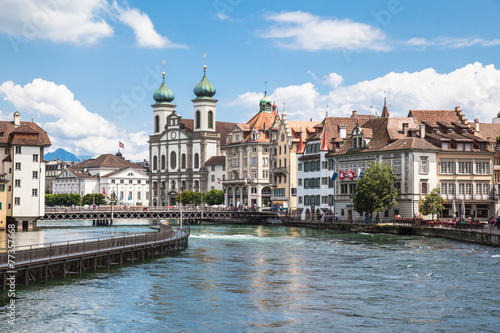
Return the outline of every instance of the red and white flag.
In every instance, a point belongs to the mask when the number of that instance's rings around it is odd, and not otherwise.
[[[106,197],[107,195],[106,190],[104,186],[103,188],[103,193]]]
[[[119,146],[120,148],[124,148],[124,144],[121,142],[119,142]]]
[[[353,180],[355,176],[355,173],[351,170],[349,168],[348,172],[348,176],[349,180]]]
[[[344,180],[346,175],[345,172],[344,172],[341,170],[339,170],[339,178],[342,182]]]
[[[222,183],[221,182],[221,179],[219,178],[217,178],[218,184]]]

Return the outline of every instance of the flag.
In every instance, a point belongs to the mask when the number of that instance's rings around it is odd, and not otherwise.
[[[353,180],[355,175],[353,171],[349,169],[348,172],[348,176],[349,180]]]
[[[119,146],[120,148],[124,148],[124,144],[121,142],[119,142]]]
[[[219,178],[217,178],[218,185],[219,184],[221,183],[221,179]]]
[[[103,188],[103,193],[106,197],[107,195],[106,190],[104,186]]]
[[[362,179],[364,175],[364,173],[361,168],[358,168],[358,175],[359,179]]]
[[[336,172],[334,172],[331,178],[332,181],[335,181],[338,175],[338,173]]]
[[[342,182],[344,180],[346,175],[345,172],[344,172],[341,170],[339,170],[339,178]]]

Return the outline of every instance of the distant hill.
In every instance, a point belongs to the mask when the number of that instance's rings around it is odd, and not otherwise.
[[[65,161],[72,161],[76,162],[85,160],[90,158],[92,156],[88,156],[84,155],[78,157],[72,153],[69,152],[64,149],[60,148],[55,151],[50,153],[45,154],[44,159],[47,161],[58,159]]]

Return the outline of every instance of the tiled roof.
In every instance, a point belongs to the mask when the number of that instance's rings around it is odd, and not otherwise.
[[[46,132],[33,122],[21,122],[19,127],[14,126],[14,123],[10,121],[0,121],[0,144],[22,145],[33,146],[42,146],[47,147],[51,145],[51,142]]]
[[[408,117],[415,117],[419,123],[423,121],[436,124],[440,121],[442,122],[449,123],[456,121],[461,122],[456,110],[409,110]]]
[[[375,117],[369,115],[365,116],[360,114],[355,117],[327,117],[320,123],[316,126],[318,129],[318,135],[314,132],[309,136],[307,137],[307,141],[315,141],[319,140],[323,137],[323,133],[326,133],[327,137],[326,140],[328,144],[330,149],[332,148],[331,143],[332,141],[336,141],[340,136],[339,130],[341,126],[346,128],[346,133],[349,137],[358,122],[361,126],[368,121],[371,117],[372,119]]]
[[[77,178],[97,178],[97,176],[94,176],[84,172],[82,168],[73,167],[69,167],[65,170],[67,170]]]
[[[74,166],[74,168],[97,168],[101,167],[122,168],[130,167],[133,168],[139,169],[142,168],[138,165],[122,158],[116,156],[112,154],[103,154],[94,159],[89,159],[79,163]]]
[[[234,143],[232,139],[225,144],[226,147],[233,144],[242,144],[251,142],[254,143],[269,143],[269,134],[268,130],[275,122],[277,117],[279,117],[277,111],[273,111],[269,112],[261,111],[253,117],[245,124],[235,124],[231,130],[232,131],[236,131],[238,126],[243,132],[243,137],[242,141]],[[252,140],[252,131],[256,131],[260,132],[259,138],[256,140]]]
[[[231,132],[233,128],[236,123],[226,122],[217,121],[215,122],[216,128],[216,132],[220,134],[221,140],[221,149],[224,149],[224,144],[226,141],[226,136]],[[184,125],[184,129],[188,132],[192,133],[194,130],[194,120],[192,119],[183,119],[183,118],[179,121]]]
[[[496,141],[496,137],[500,135],[500,123],[480,123],[479,126],[479,136],[489,141],[489,142],[493,142]]]
[[[225,161],[226,157],[224,156],[212,156],[210,159],[205,162],[205,164],[225,164]]]

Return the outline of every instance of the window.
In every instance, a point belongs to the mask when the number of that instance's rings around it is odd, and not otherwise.
[[[445,150],[449,149],[449,143],[447,142],[442,142],[442,149]]]
[[[165,165],[166,161],[165,155],[162,154],[161,157],[161,169],[163,170],[165,169]]]
[[[426,182],[422,182],[421,187],[421,193],[423,194],[427,194],[428,192],[428,183]]]
[[[32,176],[33,179],[38,179],[38,171],[33,171]]]
[[[448,184],[446,183],[441,183],[440,186],[440,193],[444,195],[448,194],[447,193]]]
[[[302,186],[302,179],[298,179],[298,186]]]
[[[489,184],[483,184],[483,195],[488,195],[489,193]]]
[[[214,112],[210,111],[208,113],[208,128],[214,129],[213,128],[213,113]]]
[[[21,170],[21,164],[22,163],[19,162],[15,163],[15,170]]]
[[[211,182],[215,182],[215,175],[211,175]]]
[[[194,155],[194,168],[198,169],[199,167],[199,155],[200,154],[196,153]]]
[[[472,184],[470,183],[466,183],[466,195],[472,195]]]
[[[481,195],[482,193],[482,184],[476,184],[476,195]]]
[[[133,180],[129,180],[129,184],[133,184]]]
[[[251,166],[257,166],[257,157],[252,157],[252,162]]]
[[[420,173],[423,174],[428,174],[428,162],[427,158],[421,158],[420,165]]]
[[[155,156],[157,155],[153,156],[153,170],[157,170],[157,156]]]
[[[15,197],[14,200],[14,205],[20,205],[20,197]]]
[[[15,187],[21,187],[21,180],[20,179],[16,179],[15,182]]]
[[[323,161],[321,162],[322,166],[322,169],[327,169],[328,167],[328,161]]]
[[[186,154],[183,153],[181,156],[181,167],[182,169],[186,169]]]
[[[38,195],[38,189],[32,189],[32,195],[33,197],[37,197]]]
[[[252,152],[257,152],[257,147],[253,146],[252,148]]]
[[[120,181],[120,184],[124,184],[124,180],[122,178]]]
[[[198,129],[201,127],[201,115],[200,111],[196,111],[195,118],[196,124],[195,128]]]
[[[21,147],[17,147],[16,145],[15,150],[15,154],[21,154]]]
[[[303,203],[303,198],[304,197],[300,196],[298,198],[298,203],[301,204]]]
[[[322,185],[328,185],[328,179],[330,178],[326,177],[322,177],[321,180]]]
[[[5,184],[0,184],[0,191],[3,192],[5,191]]]
[[[466,184],[462,183],[457,184],[460,186],[458,186],[459,188],[459,193],[457,194],[461,195],[464,195],[465,191],[465,185]]]
[[[401,160],[393,160],[392,165],[393,163],[394,172],[395,174],[400,175],[401,173]]]
[[[448,194],[453,195],[455,194],[455,184],[453,183],[449,183],[448,186]]]
[[[140,201],[141,199],[141,193],[139,190],[137,193],[137,201]]]
[[[33,162],[38,162],[38,154],[33,154]]]
[[[215,171],[215,165],[212,165],[211,167],[211,171]]]
[[[115,183],[115,179],[112,179],[111,182],[112,183],[114,184]]]
[[[171,169],[175,169],[177,165],[176,164],[176,152],[174,151],[173,150],[170,154],[170,167]]]
[[[160,131],[160,120],[158,115],[156,116],[155,117],[155,131],[156,133]]]
[[[302,163],[299,163],[298,166],[298,171],[302,171]]]

